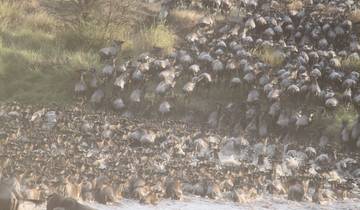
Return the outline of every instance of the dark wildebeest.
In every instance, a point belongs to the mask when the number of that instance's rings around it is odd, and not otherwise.
[[[50,195],[47,200],[47,203],[46,210],[55,210],[55,208],[62,208],[65,210],[96,210],[94,209],[89,207],[81,204],[77,201],[75,199],[71,198],[64,197],[55,193],[55,194]]]

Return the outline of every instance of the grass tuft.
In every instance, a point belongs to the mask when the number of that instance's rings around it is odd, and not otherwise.
[[[253,53],[256,57],[258,57],[261,61],[266,63],[273,67],[274,68],[280,67],[284,62],[285,60],[285,56],[284,58],[283,52],[275,48],[267,47],[263,47],[265,48],[259,48],[254,50]]]
[[[296,0],[293,1],[287,5],[288,10],[292,10],[297,11],[301,10],[304,6],[302,1]]]
[[[343,69],[346,69],[355,70],[359,72],[360,72],[360,59],[349,57],[347,58],[343,60],[342,60],[341,64]]]
[[[356,23],[360,22],[360,10],[358,9],[353,10],[350,14],[350,18],[349,16],[350,20],[354,23]]]
[[[176,9],[172,11],[169,18],[172,23],[175,23],[178,28],[191,28],[195,26],[198,22],[204,15],[204,13],[200,11],[195,10],[191,10],[187,9],[187,10]]]
[[[166,26],[163,24],[158,24],[160,25],[155,25],[147,29],[143,30],[139,39],[144,41],[136,42],[142,44],[134,47],[138,48],[138,49],[147,51],[151,49],[153,46],[163,48],[165,52],[170,52],[172,49],[175,43],[175,37],[171,30]]]

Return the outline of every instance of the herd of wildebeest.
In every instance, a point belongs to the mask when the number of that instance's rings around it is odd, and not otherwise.
[[[42,108],[37,111],[35,107],[16,104],[2,105],[0,112],[1,125],[4,129],[0,131],[2,165],[0,195],[0,210],[17,210],[21,201],[39,202],[47,200],[47,210],[59,210],[92,209],[79,203],[77,199],[85,201],[94,200],[100,203],[118,202],[121,197],[135,198],[145,203],[155,203],[161,198],[181,199],[184,194],[192,194],[215,199],[226,199],[243,202],[265,193],[287,195],[288,199],[297,201],[310,200],[318,203],[351,197],[359,199],[360,193],[360,117],[355,117],[360,107],[359,69],[360,61],[360,44],[358,39],[360,26],[360,2],[349,0],[309,0],[305,1],[241,0],[236,5],[244,14],[237,18],[226,19],[236,3],[226,0],[211,0],[198,3],[205,7],[210,7],[212,12],[219,10],[226,17],[220,20],[210,13],[199,19],[197,25],[184,38],[185,43],[168,53],[156,45],[151,52],[145,52],[127,61],[121,60],[121,48],[123,41],[114,40],[111,46],[99,50],[102,69],[81,69],[73,90],[78,102],[75,108]],[[325,118],[338,124],[338,109],[354,112],[353,122],[342,120],[339,130],[326,133],[328,125],[315,124]],[[170,1],[163,1],[161,12],[169,14],[180,5],[193,6],[193,1]],[[154,116],[156,120],[144,119],[148,116]],[[173,120],[176,116],[181,116],[181,121]],[[31,180],[31,185],[23,180]],[[60,178],[52,179],[59,174]]]

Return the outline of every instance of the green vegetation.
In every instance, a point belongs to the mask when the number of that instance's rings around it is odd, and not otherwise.
[[[2,0],[0,4],[0,101],[15,100],[28,103],[48,103],[55,102],[60,104],[73,102],[73,88],[77,75],[76,70],[93,66],[99,69],[102,65],[99,63],[98,52],[99,48],[107,46],[111,39],[117,39],[125,41],[120,57],[120,61],[133,56],[144,50],[149,50],[154,46],[162,47],[167,50],[171,49],[175,43],[175,39],[171,30],[163,24],[152,23],[150,27],[139,26],[133,27],[137,20],[132,21],[127,24],[121,24],[108,19],[110,28],[105,30],[96,20],[102,21],[95,17],[88,22],[73,28],[70,23],[61,18],[50,8],[36,0],[28,1],[18,1]]]
[[[162,48],[166,51],[164,52],[170,52],[175,44],[175,36],[168,27],[163,24],[158,24],[158,25],[150,27],[150,28],[141,31],[140,36],[136,39],[139,39],[134,46],[137,49],[144,50],[148,50],[150,49],[154,46]]]

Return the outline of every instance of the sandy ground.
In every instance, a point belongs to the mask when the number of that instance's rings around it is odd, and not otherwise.
[[[94,203],[90,203],[89,206],[93,207],[99,210],[123,210],[127,209],[146,210],[219,210],[232,210],[236,209],[241,210],[360,210],[360,200],[350,200],[331,202],[320,205],[318,204],[307,202],[293,202],[285,199],[272,197],[265,197],[257,200],[242,204],[230,202],[219,202],[198,198],[186,198],[182,201],[177,201],[167,200],[161,201],[157,206],[149,205],[144,205],[132,200],[125,200],[121,201],[121,204],[112,206],[106,206]],[[45,206],[36,206],[29,203],[25,203],[21,206],[21,210],[45,210]]]

